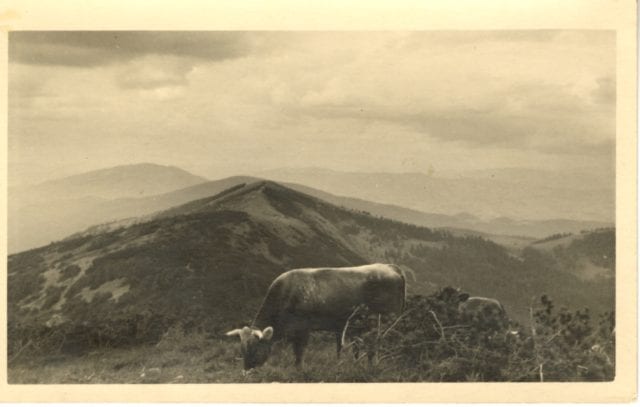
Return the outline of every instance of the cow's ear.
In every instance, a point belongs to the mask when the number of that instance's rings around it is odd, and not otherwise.
[[[464,302],[468,300],[469,296],[469,294],[465,293],[460,293],[459,296],[459,300],[462,302]]]
[[[226,336],[240,336],[242,331],[241,329],[235,329],[226,333]]]
[[[269,326],[262,331],[263,337],[263,339],[268,340],[270,340],[272,337],[274,332],[273,327]]]

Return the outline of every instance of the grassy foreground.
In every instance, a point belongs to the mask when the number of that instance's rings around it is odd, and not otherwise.
[[[9,383],[225,383],[276,382],[403,382],[594,381],[609,381],[615,377],[615,316],[612,312],[593,317],[588,309],[573,311],[562,308],[557,311],[549,297],[541,296],[539,305],[531,308],[531,324],[528,328],[487,310],[477,315],[462,314],[458,308],[459,290],[447,287],[430,296],[409,296],[403,315],[385,317],[380,322],[375,315],[365,310],[350,319],[351,340],[359,344],[362,357],[356,361],[347,348],[341,359],[336,358],[334,336],[327,333],[313,333],[306,354],[303,368],[294,368],[292,351],[286,343],[274,343],[269,362],[247,374],[243,374],[239,343],[236,338],[228,338],[217,332],[213,338],[203,329],[185,329],[180,325],[172,326],[154,342],[130,347],[115,347],[104,341],[79,356],[71,356],[65,347],[66,337],[57,342],[27,340],[25,346],[16,341],[9,360]],[[366,351],[372,356],[370,364],[365,356]]]
[[[61,355],[30,357],[26,355],[11,363],[9,369],[9,382],[13,384],[26,383],[52,384],[79,383],[90,384],[111,383],[226,383],[277,382],[347,382],[370,381],[384,371],[382,366],[369,366],[365,360],[355,361],[350,352],[337,359],[333,342],[329,336],[317,333],[312,336],[306,356],[304,368],[293,367],[293,355],[289,346],[283,343],[275,344],[272,356],[266,365],[245,375],[242,371],[242,363],[238,341],[234,339],[207,339],[204,334],[195,333],[187,336],[177,330],[169,333],[158,344],[125,349],[99,349],[82,356]]]

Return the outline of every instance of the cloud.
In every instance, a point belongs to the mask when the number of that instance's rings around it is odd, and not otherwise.
[[[595,103],[613,105],[615,105],[616,99],[616,83],[614,78],[610,77],[605,77],[597,79],[597,87],[592,91],[591,95]]]
[[[342,119],[372,124],[387,123],[419,133],[434,140],[477,149],[482,147],[516,149],[555,154],[606,154],[615,143],[615,57],[610,52],[615,49],[614,36],[608,32],[531,32],[517,33],[508,32],[424,32],[390,36],[369,44],[360,41],[355,47],[346,36],[342,42],[352,49],[352,54],[345,59],[340,51],[342,44],[327,45],[322,48],[334,50],[334,56],[326,52],[321,58],[308,58],[283,80],[270,84],[271,102],[284,112],[300,120],[311,117],[329,122]]]
[[[615,142],[615,116],[612,112],[610,103],[593,105],[589,98],[583,98],[561,87],[527,85],[504,89],[475,98],[473,104],[418,104],[411,106],[390,100],[383,104],[354,99],[342,93],[332,98],[335,87],[329,86],[329,91],[308,93],[297,103],[287,106],[292,115],[328,120],[352,119],[370,123],[389,123],[415,131],[442,142],[462,143],[473,148],[481,147],[523,149],[545,153],[582,154],[607,154]],[[594,91],[600,99],[611,98],[608,89],[616,87],[605,81]]]
[[[123,89],[150,89],[170,87],[180,87],[188,85],[188,74],[193,70],[194,66],[187,61],[169,56],[157,56],[147,56],[132,61],[120,68],[116,78],[118,86]]]
[[[9,75],[10,95],[10,138],[23,156],[29,150],[41,161],[66,149],[102,162],[118,162],[126,152],[133,160],[182,159],[186,162],[219,163],[221,171],[246,173],[251,169],[316,161],[341,168],[362,169],[381,165],[390,170],[423,170],[430,161],[442,166],[541,165],[570,166],[612,162],[615,141],[615,38],[608,33],[558,32],[357,32],[292,32],[286,33],[173,33],[134,33],[123,42],[103,38],[114,33],[76,33],[68,38],[10,35],[11,47],[19,48],[21,61],[31,58],[33,63],[19,62],[13,49]]]
[[[9,99],[14,101],[18,99],[26,99],[36,97],[47,96],[47,92],[44,90],[46,81],[44,76],[35,74],[29,67],[23,67],[9,66]]]
[[[489,111],[461,109],[453,110],[425,111],[417,113],[405,112],[378,106],[316,107],[312,109],[300,108],[292,113],[300,117],[311,117],[330,121],[340,119],[354,119],[373,126],[377,123],[388,123],[420,133],[429,138],[449,143],[461,143],[472,148],[505,148],[559,154],[586,154],[590,155],[608,153],[611,145],[615,145],[615,130],[613,118],[609,115],[586,110],[572,113],[555,112],[551,109],[543,111],[533,111],[523,114],[502,110]]]
[[[52,31],[46,32],[11,32],[9,40],[9,62],[17,62],[25,64],[88,67],[124,62],[147,55],[169,55],[193,58],[211,61],[218,61],[240,57],[246,55],[252,50],[253,44],[250,36],[243,33],[229,32],[185,32],[103,31],[98,32],[78,31]]]

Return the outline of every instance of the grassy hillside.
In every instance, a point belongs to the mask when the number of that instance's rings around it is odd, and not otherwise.
[[[447,232],[401,223],[338,207],[271,182],[259,182],[235,186],[215,196],[194,201],[133,224],[78,236],[37,249],[10,256],[8,262],[9,352],[14,355],[26,346],[52,346],[63,353],[82,354],[94,349],[155,344],[169,328],[179,323],[187,330],[203,330],[215,335],[251,321],[270,282],[283,271],[298,267],[353,265],[379,261],[397,263],[415,277],[408,280],[410,294],[430,294],[440,287],[455,285],[472,294],[498,298],[505,306],[510,316],[526,324],[529,319],[529,307],[535,298],[547,293],[557,305],[576,309],[588,307],[597,313],[613,310],[613,280],[610,276],[584,280],[565,270],[555,254],[529,247],[517,256],[496,243],[475,236],[457,237]]]

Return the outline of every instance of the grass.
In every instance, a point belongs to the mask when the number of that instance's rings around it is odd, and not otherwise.
[[[117,383],[240,383],[279,382],[359,382],[370,381],[380,372],[379,368],[367,366],[365,361],[355,361],[351,354],[343,354],[339,361],[336,356],[332,337],[319,334],[313,336],[306,351],[304,367],[294,368],[294,359],[290,346],[281,342],[274,345],[272,356],[265,365],[246,374],[242,370],[242,361],[238,341],[230,338],[208,338],[202,333],[186,334],[177,330],[169,332],[157,345],[148,345],[125,349],[99,349],[82,356],[59,355],[22,356],[10,364],[8,373],[10,384],[66,384],[75,383],[84,384]]]
[[[248,373],[242,371],[242,361],[238,339],[226,337],[220,332],[213,338],[203,330],[186,332],[181,326],[175,326],[165,332],[157,343],[127,348],[110,348],[103,346],[81,356],[65,354],[51,348],[73,350],[59,341],[23,342],[13,344],[8,372],[10,383],[177,383],[378,382],[540,381],[543,365],[545,381],[611,381],[615,373],[615,352],[614,314],[603,314],[596,323],[587,310],[553,312],[553,302],[545,295],[533,315],[537,332],[529,336],[526,330],[515,336],[505,333],[505,321],[482,318],[470,320],[457,312],[457,302],[449,301],[455,289],[447,287],[431,297],[413,296],[408,302],[411,312],[398,322],[382,321],[391,324],[381,337],[376,326],[358,335],[364,346],[378,348],[378,353],[370,365],[364,358],[356,361],[347,349],[340,360],[335,355],[335,340],[332,334],[315,332],[312,336],[305,355],[305,365],[301,368],[295,368],[291,347],[285,343],[274,343],[269,362]],[[353,319],[354,325],[366,328],[371,315],[364,315],[364,319]]]

